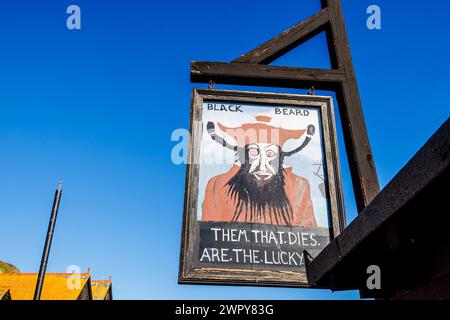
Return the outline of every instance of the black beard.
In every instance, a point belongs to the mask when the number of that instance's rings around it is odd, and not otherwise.
[[[246,161],[235,175],[227,182],[228,190],[227,195],[230,196],[237,205],[233,218],[234,223],[240,218],[243,212],[245,212],[245,222],[251,222],[255,217],[259,220],[263,219],[265,223],[269,223],[266,216],[268,215],[270,220],[270,224],[273,224],[272,217],[275,217],[275,222],[278,226],[281,222],[290,227],[293,216],[292,209],[284,189],[284,172],[282,164],[282,158],[280,158],[278,171],[269,182],[263,185],[257,183],[253,176],[249,171],[251,165]]]

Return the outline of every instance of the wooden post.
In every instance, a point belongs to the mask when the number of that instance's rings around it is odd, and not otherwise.
[[[330,48],[330,55],[334,57],[337,67],[345,73],[346,77],[345,81],[341,82],[337,96],[349,165],[352,177],[355,196],[359,212],[361,212],[373,199],[379,192],[379,184],[364,118],[363,111],[350,51],[340,0],[327,0],[331,28],[328,32],[332,37],[334,46]]]

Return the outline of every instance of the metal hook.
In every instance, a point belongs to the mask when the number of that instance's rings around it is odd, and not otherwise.
[[[310,95],[315,95],[316,92],[314,86],[310,86],[312,87],[308,90],[307,94]]]
[[[211,80],[209,80],[208,83],[208,89],[213,90],[215,89],[215,82]]]

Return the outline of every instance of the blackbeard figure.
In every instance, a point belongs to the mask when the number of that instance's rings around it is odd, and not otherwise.
[[[238,128],[229,128],[218,122],[219,129],[236,140],[237,145],[232,145],[216,133],[215,125],[211,121],[207,125],[207,130],[212,139],[224,146],[235,151],[239,161],[234,164],[228,172],[216,176],[210,179],[206,188],[204,201],[202,205],[202,221],[242,222],[260,223],[300,227],[317,227],[310,194],[310,186],[308,180],[293,173],[292,168],[283,166],[283,159],[300,151],[309,143],[314,132],[314,126],[310,125],[307,130],[290,130],[275,126],[270,123],[272,117],[265,115],[257,115],[255,123],[247,123]],[[300,139],[307,131],[307,137],[299,147],[289,152],[282,151],[282,147],[288,139]]]

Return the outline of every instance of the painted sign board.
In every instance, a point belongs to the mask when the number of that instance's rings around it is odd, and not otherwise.
[[[307,287],[305,263],[306,255],[314,257],[342,230],[345,220],[335,128],[332,98],[322,96],[194,89],[192,98],[189,154],[188,158],[179,283],[240,284]]]

